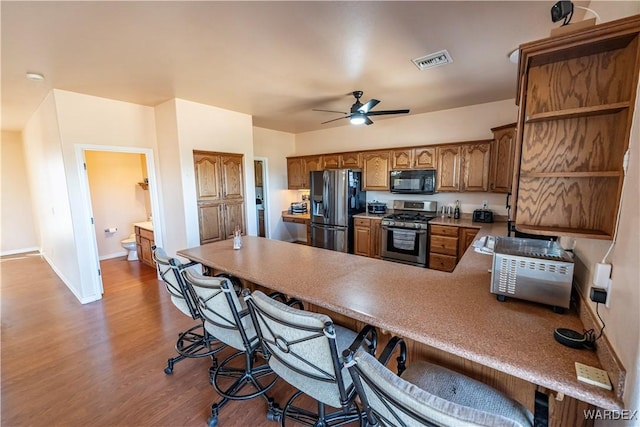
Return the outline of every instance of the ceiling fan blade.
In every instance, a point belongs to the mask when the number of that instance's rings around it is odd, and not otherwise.
[[[343,116],[345,117],[341,117],[334,119],[323,122],[321,122],[321,124],[325,124],[331,122],[347,118],[350,116]]]
[[[324,112],[337,113],[345,115],[349,114],[348,113],[341,111],[330,110],[320,109],[312,109],[312,111]]]
[[[404,114],[409,113],[410,109],[404,109],[402,110],[390,110],[376,111],[367,113],[367,115],[372,116],[379,115],[398,114]]]
[[[370,120],[368,116],[365,116],[365,123],[366,125],[370,125],[374,123],[373,122],[371,119]]]
[[[380,102],[380,101],[376,99],[372,99],[358,108],[358,111],[365,113],[367,113]]]

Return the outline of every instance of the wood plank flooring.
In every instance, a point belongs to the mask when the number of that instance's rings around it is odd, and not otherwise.
[[[220,398],[208,381],[209,359],[189,359],[177,363],[171,376],[163,372],[168,357],[175,356],[174,346],[177,333],[193,325],[193,321],[174,307],[154,270],[138,262],[128,262],[123,257],[101,262],[105,293],[102,300],[82,306],[39,255],[33,254],[1,258],[1,421],[3,426],[49,425],[74,426],[205,426],[210,413],[210,404]],[[265,400],[259,398],[248,401],[228,403],[220,412],[219,426],[277,426],[275,422],[265,420]],[[294,390],[280,380],[270,393],[282,407]],[[231,354],[231,350],[225,350],[219,359]]]

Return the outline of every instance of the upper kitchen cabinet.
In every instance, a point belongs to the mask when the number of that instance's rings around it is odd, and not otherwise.
[[[390,151],[373,151],[371,152],[365,152],[362,154],[363,168],[363,176],[362,191],[389,191],[389,165]]]
[[[323,159],[324,169],[334,169],[338,168],[345,169],[358,169],[362,168],[361,158],[359,152],[347,152],[345,153],[339,153],[329,154],[323,155]]]
[[[421,147],[415,148],[396,149],[391,151],[391,170],[414,169],[427,169],[436,167],[436,147]]]
[[[436,155],[437,151],[435,147],[421,147],[413,149],[414,168],[436,168]]]
[[[294,158],[287,158],[287,175],[288,189],[303,189],[305,181],[305,165],[301,157],[296,157]]]
[[[243,156],[234,154],[220,154],[221,163],[222,183],[222,197],[226,200],[235,199],[240,200],[244,198],[243,192],[244,188],[243,179]]]
[[[508,125],[498,127],[490,129],[494,135],[494,139],[492,143],[490,172],[489,177],[489,188],[491,192],[502,193],[509,193],[511,189],[513,178],[514,156],[516,129],[516,122]]]
[[[309,172],[314,171],[323,170],[323,156],[317,155],[312,156],[296,157],[287,157],[287,173],[288,189],[309,189]]]
[[[518,141],[516,145],[516,160],[519,164],[519,174],[513,178],[516,228],[521,231],[537,234],[548,234],[609,239],[614,235],[624,177],[623,164],[628,145],[638,83],[640,16],[633,16],[559,36],[525,44],[520,46]]]
[[[491,146],[489,141],[482,143],[462,145],[462,179],[460,191],[469,192],[486,192],[489,188],[489,171]]]
[[[461,150],[461,146],[456,145],[454,146],[445,146],[437,147],[436,189],[439,192],[456,192],[460,190]]]
[[[360,152],[349,152],[347,153],[341,153],[339,156],[339,162],[340,168],[351,169],[362,169],[362,160]]]

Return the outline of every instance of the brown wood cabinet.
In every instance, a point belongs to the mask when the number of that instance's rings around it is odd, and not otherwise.
[[[198,151],[194,151],[194,165],[200,236],[200,243],[202,244],[225,239],[233,236],[235,227],[239,227],[244,235],[246,231],[244,205],[244,188],[243,155],[235,154]]]
[[[373,152],[366,152],[362,154],[363,164],[363,175],[362,190],[367,191],[389,191],[389,163],[390,151],[375,151]]]
[[[265,237],[265,224],[264,209],[259,209],[258,212],[258,236],[261,237]]]
[[[489,177],[489,191],[499,193],[507,193],[511,191],[513,178],[514,159],[514,155],[516,131],[516,123],[511,124],[491,129],[494,135],[491,151],[491,161]]]
[[[136,245],[138,257],[139,261],[153,268],[156,268],[152,253],[152,249],[155,244],[154,239],[154,232],[141,227],[135,226],[134,230],[136,238]]]
[[[623,158],[628,148],[639,74],[640,14],[631,17],[606,23],[520,46],[518,141],[516,145],[516,158],[519,163],[519,176],[514,178],[515,223],[518,230],[531,233],[609,239],[614,236],[624,175]]]
[[[354,254],[364,256],[376,258],[381,258],[381,218],[362,218],[358,217],[354,219]]]
[[[254,166],[255,186],[258,187],[263,187],[263,165],[261,161],[254,161]]]
[[[408,148],[392,150],[391,153],[391,170],[414,169],[421,169],[436,168],[436,153],[437,149],[434,145],[433,147],[428,147]]]
[[[479,230],[477,228],[473,228],[459,227],[458,248],[458,260],[459,262],[466,251],[469,247],[474,241],[477,234]]]
[[[486,192],[489,188],[489,176],[490,158],[491,146],[489,141],[484,143],[468,144],[462,146],[462,160],[461,164],[462,168],[462,179],[460,191],[469,192]]]
[[[362,168],[362,160],[360,152],[350,152],[346,153],[341,153],[339,156],[339,164],[341,168],[345,168],[360,169]]]
[[[453,271],[458,262],[472,243],[479,230],[476,228],[432,224],[430,227],[430,241],[429,268],[449,272]]]
[[[452,146],[447,146],[437,147],[436,189],[439,192],[456,192],[460,190],[461,152],[461,146],[457,145]]]
[[[324,169],[323,158],[325,156],[317,155],[312,156],[294,157],[287,157],[287,173],[288,189],[309,189],[309,172],[322,170]]]
[[[437,147],[436,188],[438,192],[458,192],[463,191],[467,192],[488,191],[489,183],[489,173],[491,146],[489,141],[477,141],[469,143],[443,146]]]
[[[458,227],[452,226],[434,225],[430,225],[430,237],[429,268],[449,272],[453,271],[457,263],[458,247]]]
[[[339,154],[329,154],[327,155],[323,155],[323,161],[324,169],[335,169],[340,167]]]

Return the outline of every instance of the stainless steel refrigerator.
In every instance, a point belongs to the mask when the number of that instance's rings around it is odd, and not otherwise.
[[[354,246],[353,239],[353,215],[365,211],[366,201],[366,192],[360,190],[361,186],[361,172],[347,169],[334,169],[314,172],[310,172],[311,224],[311,238],[312,246],[344,252],[353,253]]]

